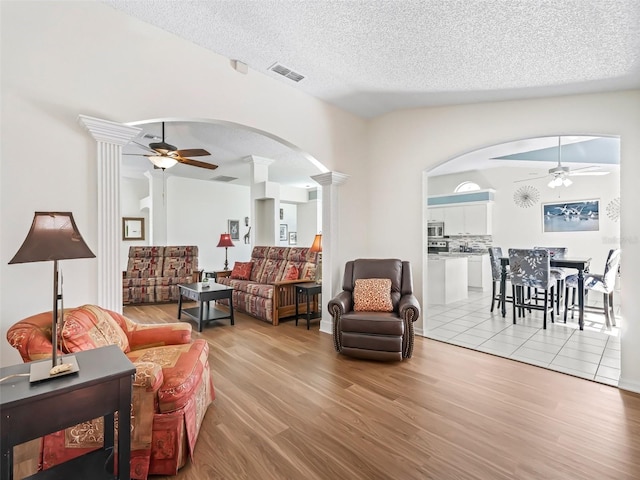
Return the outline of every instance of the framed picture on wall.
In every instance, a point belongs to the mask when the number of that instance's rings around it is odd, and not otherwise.
[[[297,243],[297,232],[289,232],[289,245],[296,245]]]
[[[145,232],[144,217],[122,217],[122,240],[145,240]]]
[[[239,220],[228,220],[228,231],[232,240],[239,240],[239,227],[240,223]]]
[[[287,241],[288,239],[288,228],[287,224],[280,224],[279,239],[281,241]]]
[[[599,231],[599,200],[586,200],[584,201],[577,201],[546,203],[542,203],[543,233],[560,232]]]

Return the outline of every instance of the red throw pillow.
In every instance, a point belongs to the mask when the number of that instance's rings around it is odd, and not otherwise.
[[[299,269],[294,265],[290,265],[287,270],[283,278],[283,280],[297,280],[299,277]]]
[[[253,266],[253,262],[235,262],[233,269],[230,276],[231,279],[248,280],[250,279],[251,271]]]

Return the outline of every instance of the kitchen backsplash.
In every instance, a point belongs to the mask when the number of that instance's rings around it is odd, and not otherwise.
[[[492,246],[492,235],[487,235],[485,236],[476,236],[460,237],[458,236],[447,239],[448,243],[449,252],[458,252],[462,251],[471,252],[488,252],[488,248]]]

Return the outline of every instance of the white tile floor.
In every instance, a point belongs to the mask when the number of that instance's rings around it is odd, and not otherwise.
[[[617,326],[607,331],[603,314],[586,312],[584,331],[579,330],[576,313],[575,320],[567,319],[567,324],[563,323],[562,316],[554,324],[548,319],[547,330],[542,330],[542,312],[534,311],[516,319],[517,324],[513,325],[512,305],[508,302],[506,317],[502,317],[497,307],[490,313],[491,293],[469,290],[469,299],[452,304],[428,306],[426,314],[425,335],[429,338],[516,360],[617,387],[620,370],[620,352],[619,331],[622,321],[619,311],[619,305],[615,304]],[[591,305],[602,305],[602,295],[592,293],[587,303]]]

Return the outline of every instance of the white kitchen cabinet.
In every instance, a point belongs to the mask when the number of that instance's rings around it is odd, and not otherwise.
[[[463,235],[492,235],[492,203],[480,203],[476,204],[451,206],[442,208],[445,210],[444,214],[445,234],[450,236]]]
[[[445,218],[444,217],[446,208],[442,207],[430,207],[427,209],[428,215],[428,222],[444,222]]]
[[[486,290],[490,290],[492,281],[490,259],[488,254],[485,255],[470,255],[468,258],[468,286],[475,289]]]
[[[468,298],[468,274],[467,257],[429,256],[427,266],[428,270],[427,295],[429,305],[440,305],[447,304],[463,300]]]

